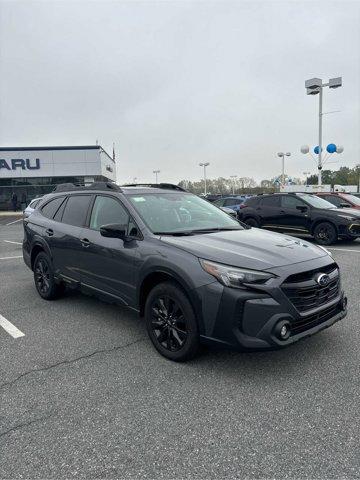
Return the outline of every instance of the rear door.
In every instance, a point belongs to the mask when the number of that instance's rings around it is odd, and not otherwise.
[[[82,246],[81,257],[81,282],[83,286],[99,293],[104,292],[113,296],[126,304],[134,305],[136,301],[135,274],[134,269],[135,259],[138,254],[138,248],[141,236],[138,228],[132,219],[129,213],[119,199],[111,195],[99,194],[94,200],[87,227],[82,230],[81,237]],[[117,238],[103,237],[100,233],[100,227],[109,224],[119,224],[127,226],[127,233],[133,239],[127,242]]]
[[[271,195],[273,196],[268,196],[261,199],[257,211],[260,216],[262,220],[262,226],[265,228],[276,228],[279,226],[280,216],[280,197],[277,195]]]
[[[80,279],[80,254],[83,249],[81,241],[81,233],[85,225],[92,196],[91,194],[75,194],[69,196],[66,201],[58,210],[55,215],[51,234],[52,238],[52,252],[55,271],[62,276],[65,280],[78,282]]]

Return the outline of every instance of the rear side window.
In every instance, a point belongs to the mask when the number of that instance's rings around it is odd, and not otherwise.
[[[264,197],[261,202],[261,206],[264,207],[279,207],[280,205],[280,200],[278,196],[270,196],[268,197]]]
[[[52,219],[60,206],[64,200],[64,197],[58,197],[56,198],[51,200],[42,207],[41,211],[44,216],[50,219]]]
[[[85,225],[87,213],[91,199],[91,195],[73,195],[68,198],[64,211],[62,218],[62,222],[74,226],[81,227]]]

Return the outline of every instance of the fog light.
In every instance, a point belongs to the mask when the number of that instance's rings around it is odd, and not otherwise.
[[[291,332],[290,327],[290,323],[287,321],[279,321],[275,327],[274,332],[277,337],[282,340],[287,340],[289,337]]]
[[[281,327],[280,334],[281,338],[286,338],[288,336],[288,332],[289,330],[287,326],[288,325],[284,325]]]

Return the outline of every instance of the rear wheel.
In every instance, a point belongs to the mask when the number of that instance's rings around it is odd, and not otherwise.
[[[245,219],[244,223],[245,223],[249,226],[256,228],[259,228],[260,226],[259,222],[254,218],[252,217]]]
[[[315,226],[313,235],[317,243],[323,245],[330,245],[336,242],[338,237],[337,234],[336,228],[331,223],[327,222],[322,222]]]
[[[199,345],[199,338],[197,321],[192,307],[189,300],[185,294],[175,283],[169,282],[164,282],[153,288],[147,299],[145,307],[145,317],[147,330],[150,338],[156,349],[164,356],[174,361],[185,361],[194,357],[198,351]]]
[[[50,259],[44,252],[40,252],[37,256],[34,263],[34,280],[36,288],[39,294],[43,299],[50,300],[54,299],[60,296],[64,289],[63,286],[56,283],[54,277],[52,265]]]

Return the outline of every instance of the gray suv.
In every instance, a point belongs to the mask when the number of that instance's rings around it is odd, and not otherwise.
[[[205,200],[169,184],[119,187],[113,184],[96,183],[88,187],[79,187],[69,184],[60,185],[24,222],[23,252],[25,263],[33,270],[36,289],[42,298],[50,300],[63,294],[65,287],[75,288],[137,310],[145,319],[148,334],[155,348],[164,356],[175,361],[184,361],[196,355],[200,342],[208,344],[248,350],[259,350],[286,346],[328,327],[346,316],[346,298],[342,290],[338,265],[324,248],[292,237],[245,226]]]

